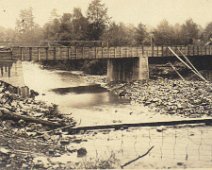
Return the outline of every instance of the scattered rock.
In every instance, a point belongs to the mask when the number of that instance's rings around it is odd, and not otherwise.
[[[83,157],[87,154],[87,150],[85,148],[81,148],[77,150],[77,157]]]

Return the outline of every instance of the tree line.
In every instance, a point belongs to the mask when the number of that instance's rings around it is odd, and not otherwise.
[[[35,23],[34,19],[33,10],[32,8],[21,10],[17,20],[15,29],[7,29],[0,26],[0,41],[16,42],[17,44],[26,45],[45,45],[50,42],[59,45],[74,45],[87,42],[91,42],[96,43],[103,42],[110,46],[128,46],[151,45],[186,45],[191,44],[204,45],[208,43],[212,40],[212,21],[204,28],[203,28],[191,19],[186,20],[183,24],[178,24],[172,25],[166,20],[161,21],[155,28],[149,28],[142,23],[134,25],[114,22],[110,16],[108,16],[108,10],[104,3],[99,0],[92,0],[89,5],[85,16],[83,14],[80,8],[75,8],[69,13],[65,13],[61,16],[57,14],[57,10],[53,9],[48,22],[42,27]]]

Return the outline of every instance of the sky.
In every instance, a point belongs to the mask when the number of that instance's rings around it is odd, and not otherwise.
[[[123,22],[127,24],[132,24],[137,25],[138,23],[142,23],[148,26],[154,27],[158,25],[165,18],[170,24],[180,23],[182,24],[185,20],[191,18],[197,23],[204,27],[207,23],[212,22],[212,0],[102,0],[108,9],[108,14],[112,19],[114,21],[119,22]],[[20,10],[25,9],[31,7],[33,8],[33,13],[35,18],[35,22],[42,26],[44,24],[49,20],[51,11],[56,7],[58,14],[62,15],[63,13],[72,12],[74,7],[81,7],[83,14],[86,14],[87,7],[91,0],[0,0],[0,26],[15,28],[16,19],[18,18]]]

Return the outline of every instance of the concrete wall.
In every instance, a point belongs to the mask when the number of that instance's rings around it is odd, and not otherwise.
[[[127,81],[140,80],[144,80],[149,79],[149,73],[148,62],[148,58],[146,57],[138,57],[134,58],[122,58],[112,59],[108,59],[107,72],[108,81]]]

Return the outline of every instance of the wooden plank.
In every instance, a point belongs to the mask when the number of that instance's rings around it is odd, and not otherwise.
[[[180,120],[166,121],[150,122],[134,123],[116,124],[103,125],[89,126],[82,126],[78,127],[64,128],[63,130],[67,131],[70,133],[76,133],[82,131],[91,130],[95,130],[112,129],[122,129],[127,128],[144,127],[151,127],[168,126],[172,126],[185,125],[189,125],[193,124],[194,125],[199,124],[197,125],[202,124],[210,126],[212,125],[212,119],[210,118],[202,118],[198,119],[192,119]]]

